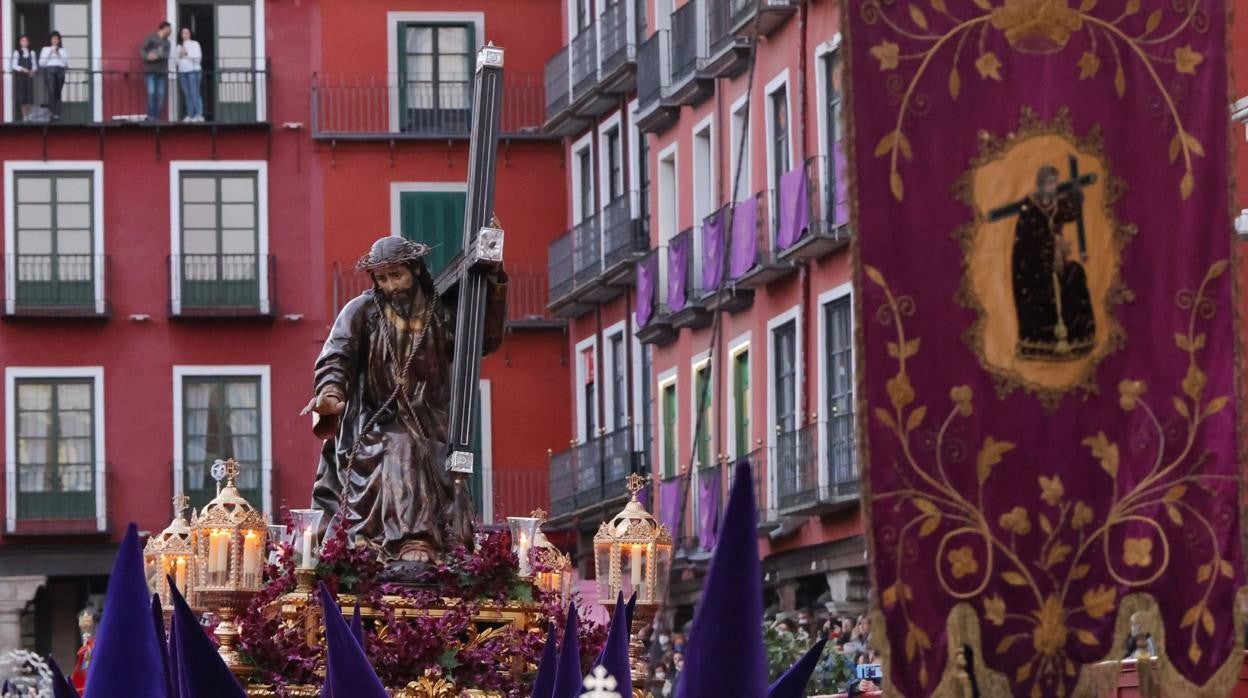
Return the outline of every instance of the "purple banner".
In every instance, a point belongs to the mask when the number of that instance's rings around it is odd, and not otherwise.
[[[666,526],[674,539],[680,537],[678,533],[677,528],[680,522],[682,498],[681,486],[683,478],[677,477],[660,482],[659,493],[659,521]]]
[[[638,500],[647,511],[653,511],[652,502],[653,498],[651,486],[645,486],[638,493]]]
[[[849,202],[847,160],[843,142],[836,142],[833,147],[834,169],[834,216],[831,222],[836,226],[844,225],[849,223]]]
[[[635,315],[636,323],[639,328],[646,326],[652,317],[658,257],[653,254],[637,262],[637,280],[635,300]]]
[[[700,546],[704,551],[713,549],[717,541],[717,537],[721,495],[721,474],[720,467],[699,471],[699,486],[698,491],[699,501],[698,534]]]
[[[703,241],[702,289],[706,291],[712,291],[718,288],[723,278],[724,249],[727,208],[722,208],[705,219],[702,229]]]
[[[758,197],[751,197],[735,205],[731,233],[730,275],[733,280],[739,279],[753,267],[757,258],[757,235],[756,230],[758,215]]]
[[[809,226],[809,203],[807,197],[807,179],[804,165],[800,165],[780,177],[778,198],[779,206],[777,244],[781,251],[795,244]]]
[[[681,235],[671,239],[668,244],[667,305],[670,312],[675,312],[684,308],[687,300],[687,284],[690,235]]]

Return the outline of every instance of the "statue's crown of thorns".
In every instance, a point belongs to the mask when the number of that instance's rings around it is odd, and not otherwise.
[[[430,246],[395,236],[388,236],[379,239],[373,244],[368,253],[361,257],[356,264],[357,270],[370,272],[384,266],[409,263],[420,261],[431,252]]]

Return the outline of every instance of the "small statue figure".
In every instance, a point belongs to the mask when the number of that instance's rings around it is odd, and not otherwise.
[[[77,652],[75,665],[71,675],[71,680],[80,695],[84,693],[91,657],[95,642],[94,635],[94,615],[90,608],[86,608],[78,615],[78,624],[81,636],[81,645]]]

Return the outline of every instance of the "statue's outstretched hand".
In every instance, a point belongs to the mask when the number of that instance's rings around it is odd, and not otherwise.
[[[343,413],[345,409],[345,402],[336,395],[329,393],[323,392],[312,399],[308,404],[301,412],[301,416],[313,412],[319,415],[325,416],[330,415],[337,415]]]

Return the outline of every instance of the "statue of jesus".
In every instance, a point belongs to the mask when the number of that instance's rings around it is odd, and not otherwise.
[[[351,540],[364,539],[380,548],[382,560],[426,561],[455,543],[472,547],[472,500],[465,487],[455,487],[445,470],[450,368],[453,351],[453,304],[443,304],[424,261],[429,246],[389,235],[376,241],[355,266],[371,276],[374,287],[348,302],[339,314],[315,364],[315,396],[303,411],[314,413],[314,434],[325,440],[313,490],[313,506],[325,512],[322,525],[328,533],[344,525]],[[499,267],[489,275],[483,354],[497,350],[503,335],[507,276]]]

